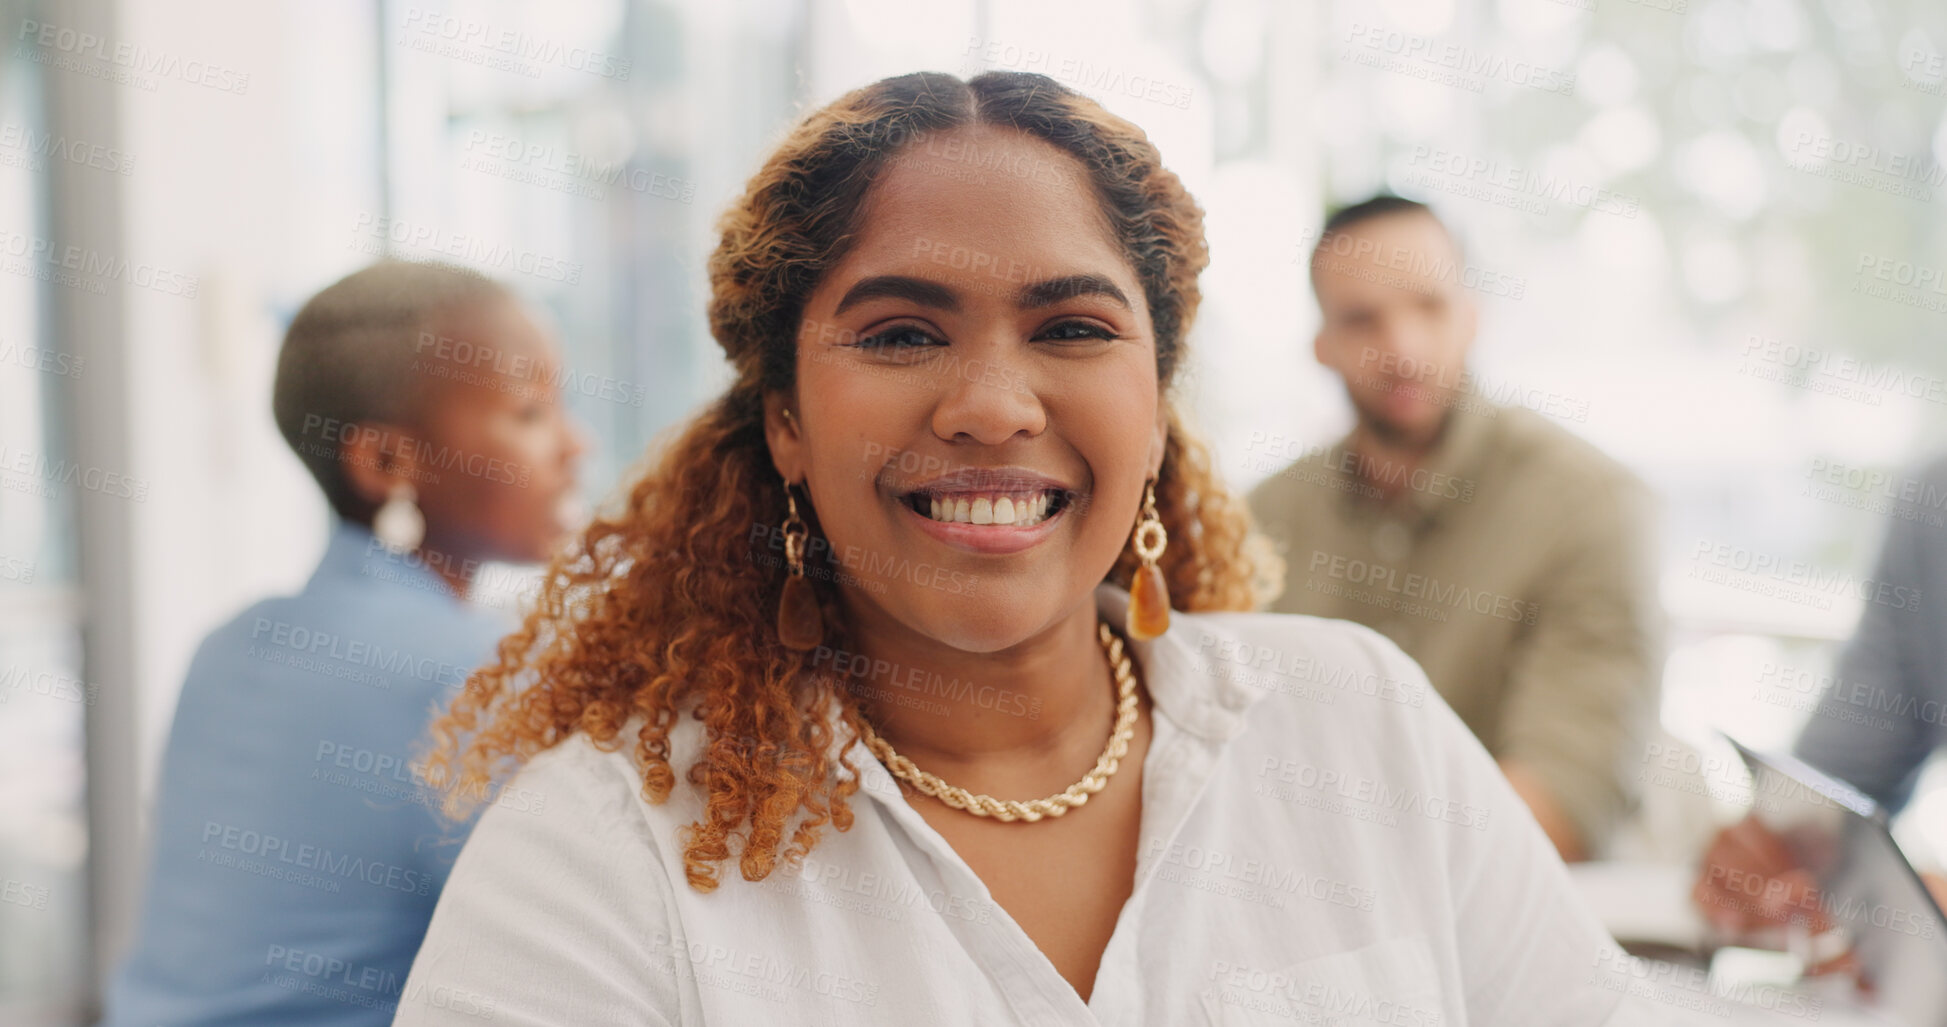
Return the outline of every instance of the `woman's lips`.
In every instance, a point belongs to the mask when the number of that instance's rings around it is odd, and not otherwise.
[[[1064,518],[1067,512],[1066,506],[1055,509],[1036,524],[1025,526],[1017,524],[978,524],[938,521],[920,513],[904,501],[895,500],[895,505],[926,534],[951,547],[972,553],[1002,555],[1021,552],[1043,541]]]

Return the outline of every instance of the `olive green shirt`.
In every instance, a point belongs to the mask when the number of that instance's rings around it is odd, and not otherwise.
[[[1597,855],[1636,798],[1634,766],[1655,717],[1661,666],[1661,623],[1651,551],[1652,500],[1637,478],[1586,442],[1525,408],[1498,406],[1463,393],[1434,449],[1418,467],[1384,463],[1349,451],[1346,442],[1304,450],[1273,437],[1246,456],[1264,469],[1281,467],[1249,496],[1255,518],[1287,559],[1286,588],[1270,609],[1357,621],[1385,633],[1422,666],[1433,685],[1495,757],[1523,764],[1548,786],[1578,828],[1591,855]],[[1375,477],[1404,485],[1388,502],[1359,472],[1363,465]]]

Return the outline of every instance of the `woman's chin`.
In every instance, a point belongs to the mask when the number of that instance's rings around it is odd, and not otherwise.
[[[901,595],[897,589],[876,598],[882,606],[913,631],[952,649],[970,653],[992,653],[1015,647],[1045,630],[1056,612],[1040,609],[1042,603],[1023,604],[1016,599],[1021,593],[994,590],[958,595]]]
[[[556,542],[583,529],[590,519],[588,507],[577,494],[570,492],[559,500],[553,507],[551,511]]]
[[[521,565],[546,564],[563,547],[571,542],[581,526],[565,524],[556,519],[549,519],[517,539],[510,539],[501,552],[492,557],[496,561]]]

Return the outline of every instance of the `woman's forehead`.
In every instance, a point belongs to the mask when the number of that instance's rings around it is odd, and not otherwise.
[[[1048,143],[1022,132],[982,126],[922,137],[891,157],[866,198],[850,249],[827,282],[895,271],[947,278],[958,272],[1022,282],[1089,273],[1133,284],[1134,275],[1081,162]]]

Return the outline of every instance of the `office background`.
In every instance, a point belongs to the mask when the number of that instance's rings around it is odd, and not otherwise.
[[[1860,613],[1859,588],[1915,462],[1947,447],[1947,11],[1931,0],[945,0],[686,0],[171,2],[0,0],[0,736],[0,1022],[85,1023],[102,977],[126,940],[141,873],[147,799],[183,672],[200,637],[257,596],[298,588],[325,543],[326,507],[271,423],[268,384],[283,326],[308,294],[379,255],[457,260],[509,281],[552,321],[568,355],[567,400],[598,441],[583,474],[591,501],[607,493],[659,432],[687,416],[725,380],[702,314],[712,220],[796,113],[876,77],[917,69],[1043,71],[1144,126],[1208,211],[1213,258],[1185,391],[1240,490],[1350,422],[1337,382],[1313,364],[1305,258],[1326,208],[1383,188],[1432,203],[1461,233],[1484,319],[1474,364],[1490,396],[1534,407],[1628,464],[1662,496],[1662,594],[1672,627],[1660,742],[1699,754],[1688,784],[1653,789],[1625,855],[1674,860],[1742,799],[1710,732],[1731,727],[1758,745],[1785,745],[1805,715],[1803,699]],[[1947,789],[1924,786],[1901,831],[1916,851],[1947,852]],[[517,602],[523,578],[511,567],[486,575],[490,601]],[[1763,567],[1808,567],[1788,589]]]

